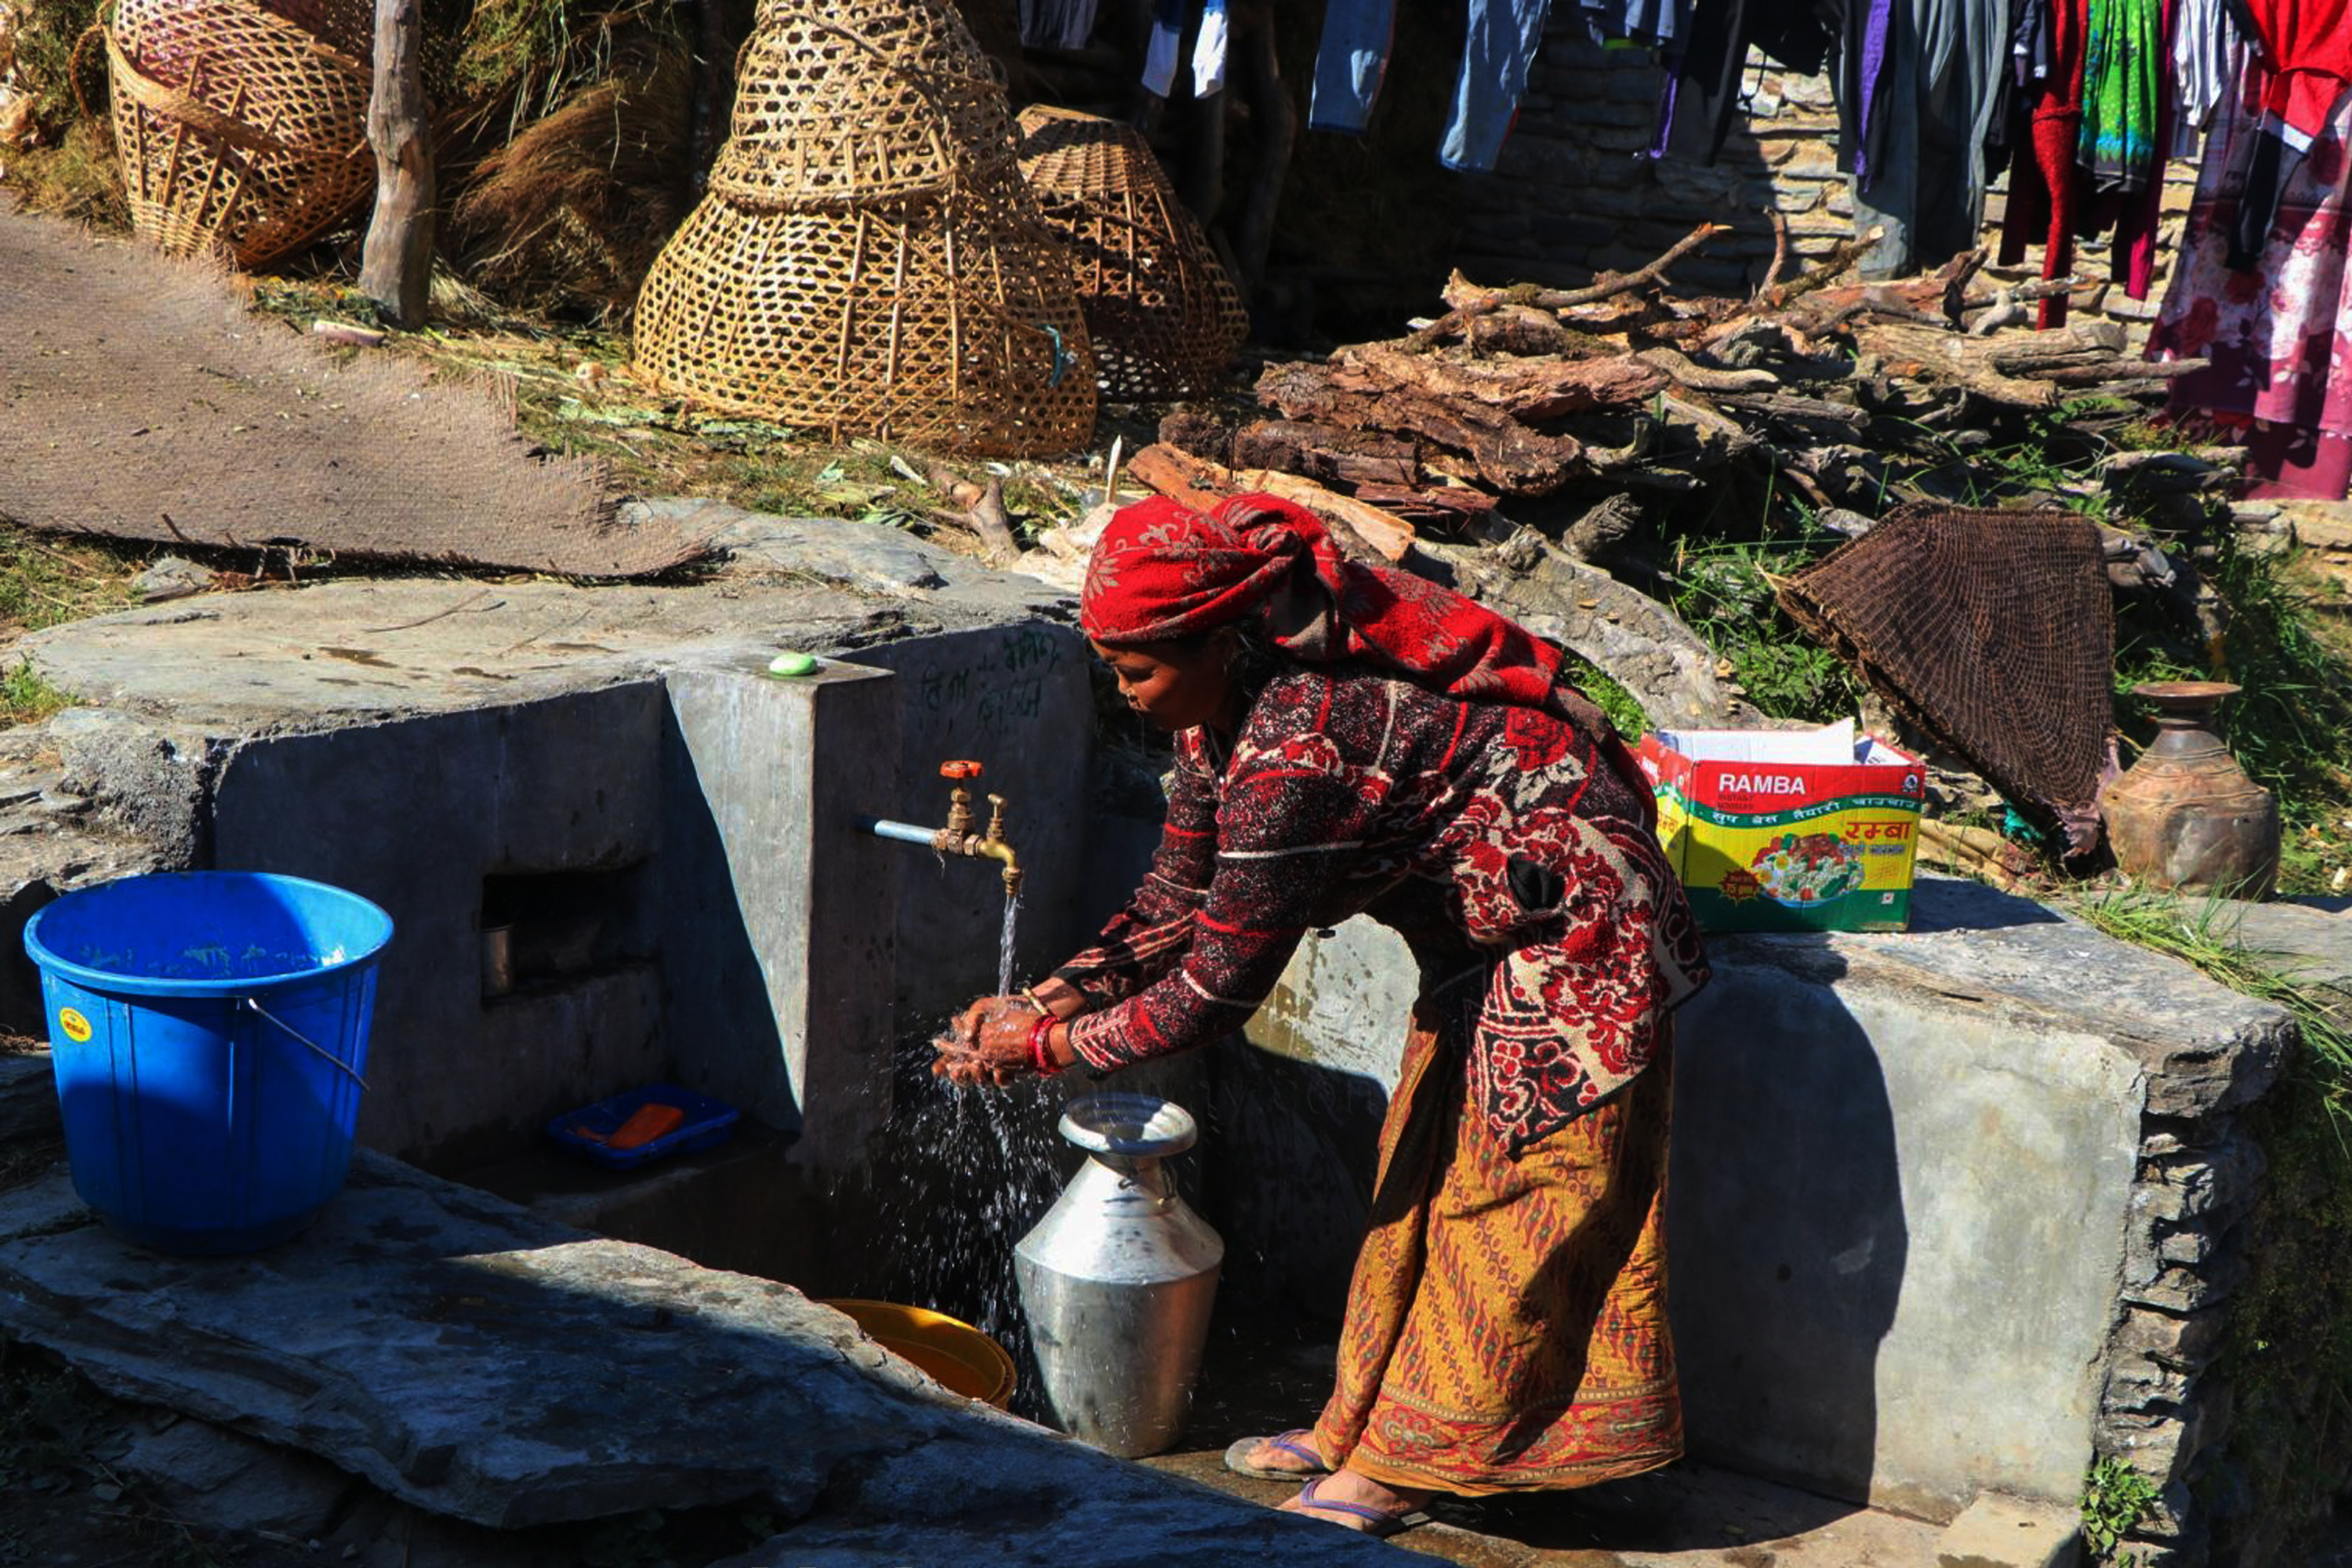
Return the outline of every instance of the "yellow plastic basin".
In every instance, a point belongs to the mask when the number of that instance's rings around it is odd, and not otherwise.
[[[1014,1361],[996,1342],[974,1327],[948,1315],[918,1307],[870,1300],[839,1299],[821,1302],[850,1317],[869,1337],[926,1372],[951,1392],[1008,1409],[1018,1379]]]

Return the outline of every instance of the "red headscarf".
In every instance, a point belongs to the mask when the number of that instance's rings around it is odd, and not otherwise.
[[[1261,614],[1276,647],[1307,664],[1359,658],[1396,669],[1458,700],[1495,701],[1553,712],[1592,737],[1605,757],[1649,798],[1650,789],[1606,718],[1563,675],[1559,649],[1460,594],[1402,571],[1346,560],[1320,520],[1302,507],[1269,495],[1248,494],[1226,500],[1207,515],[1160,496],[1122,509],[1112,517],[1092,555],[1082,598],[1081,625],[1089,638],[1108,645],[1152,642],[1203,633]]]

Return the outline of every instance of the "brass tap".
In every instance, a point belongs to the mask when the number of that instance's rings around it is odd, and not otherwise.
[[[940,764],[941,776],[953,782],[947,824],[931,837],[932,847],[940,853],[995,859],[1004,867],[1002,875],[1008,898],[1018,898],[1023,876],[1014,847],[1004,837],[1005,798],[992,794],[988,796],[993,811],[985,835],[976,833],[971,796],[965,782],[982,775],[982,763],[971,761],[952,761]]]
[[[1003,879],[1008,899],[1016,899],[1019,894],[1023,873],[1018,864],[1016,848],[1004,837],[1004,797],[992,794],[989,797],[992,809],[989,828],[973,853],[1001,861],[1003,867]]]

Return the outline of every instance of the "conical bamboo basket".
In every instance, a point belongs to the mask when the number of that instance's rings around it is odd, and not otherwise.
[[[1090,437],[1096,409],[1095,375],[1085,320],[1064,262],[1035,219],[982,184],[914,202],[768,213],[707,197],[656,260],[638,300],[635,364],[661,388],[723,410],[752,414],[839,439],[864,434],[983,455],[1026,455],[1069,450]]]
[[[1138,401],[1189,395],[1213,387],[1248,333],[1248,319],[1204,232],[1182,205],[1146,141],[1132,126],[1065,109],[1036,105],[1021,113],[1020,165],[1044,216],[1066,241],[1093,341],[1101,395],[1113,401]]]
[[[135,233],[172,254],[226,253],[240,268],[256,268],[318,238],[352,216],[373,190],[374,163],[367,149],[365,119],[371,89],[372,8],[359,0],[329,0],[304,8],[316,17],[317,32],[246,0],[121,0],[106,37],[114,134]]]
[[[1061,246],[1019,174],[1002,86],[946,0],[849,0],[819,12],[820,0],[776,0],[761,8],[730,138],[708,196],[661,252],[638,298],[635,363],[662,389],[717,408],[768,417],[838,439],[866,434],[981,455],[1032,455],[1072,449],[1092,435],[1097,378],[1085,318]],[[791,89],[751,71],[790,71]],[[889,114],[860,114],[858,103],[888,105]]]
[[[769,210],[943,194],[961,164],[1013,141],[1004,92],[993,68],[953,8],[919,0],[851,0],[820,9],[804,3],[767,5],[740,55],[730,134],[715,162],[709,189],[738,205]]]

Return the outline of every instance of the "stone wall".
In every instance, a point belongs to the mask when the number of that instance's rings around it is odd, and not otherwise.
[[[1910,933],[1715,937],[1716,980],[1679,1021],[1671,1240],[1676,1335],[1693,1453],[1820,1491],[1941,1521],[1989,1489],[2071,1507],[2095,1455],[2119,1455],[2165,1488],[2140,1549],[2148,1567],[2203,1564],[2214,1523],[2210,1495],[2197,1493],[2230,1430],[2230,1388],[2211,1364],[2246,1269],[2243,1232],[2263,1167],[2242,1115],[2273,1082],[2290,1031],[2283,1011],[2234,995],[2179,963],[2109,940],[2032,903],[1942,878],[1921,883]],[[1412,971],[1397,939],[1360,921],[1304,948],[1249,1035],[1275,1061],[1256,1087],[1307,1114],[1234,1121],[1221,1138],[1244,1169],[1300,1173],[1255,1189],[1259,1210],[1221,1216],[1228,1236],[1320,1237],[1361,1208],[1362,1188],[1306,1175],[1356,1140],[1333,1120],[1351,1096],[1392,1086]],[[1284,1283],[1301,1310],[1336,1303],[1347,1260],[1334,1248],[1293,1250]]]
[[[1702,221],[1729,222],[1735,229],[1674,269],[1673,279],[1692,290],[1744,294],[1769,268],[1775,240],[1765,210],[1773,207],[1786,218],[1797,257],[1817,257],[1854,233],[1849,179],[1837,169],[1837,114],[1829,79],[1784,71],[1758,55],[1751,58],[1746,80],[1754,87],[1746,122],[1735,126],[1716,165],[1647,157],[1662,73],[1639,52],[1601,50],[1586,39],[1571,8],[1556,7],[1512,135],[1493,174],[1465,177],[1460,268],[1476,281],[1578,284],[1597,269],[1627,269],[1649,262]],[[2159,306],[2195,176],[2193,161],[2168,164],[2167,228],[2159,244],[2156,284],[2148,300],[2132,301],[2114,284],[2105,242],[2077,245],[2075,305],[2142,329]],[[1986,243],[1997,254],[2005,176],[1988,200]],[[2039,276],[2042,251],[2037,243],[2021,268],[2000,270],[2007,276]]]

